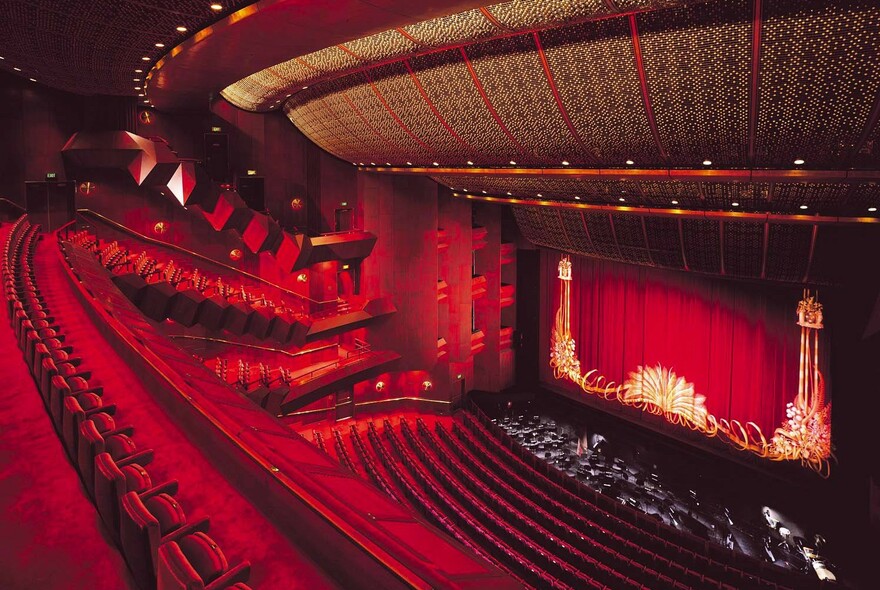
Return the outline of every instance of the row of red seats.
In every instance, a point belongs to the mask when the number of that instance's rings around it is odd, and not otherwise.
[[[626,572],[628,576],[643,585],[660,590],[682,590],[686,588],[718,589],[718,582],[714,580],[704,580],[702,576],[688,570],[660,572],[649,552],[641,552],[637,555],[627,555],[615,549],[605,531],[583,519],[576,512],[564,510],[562,506],[547,497],[520,493],[514,486],[515,480],[500,477],[479,462],[447,432],[439,421],[435,426],[440,440],[432,434],[420,418],[417,423],[418,434],[433,449],[440,460],[450,468],[461,481],[474,483],[505,499],[517,510],[561,539],[608,567],[619,572]]]
[[[176,498],[177,481],[154,485],[145,467],[154,459],[152,450],[139,450],[133,438],[134,427],[117,425],[115,404],[104,404],[103,388],[90,386],[91,373],[82,369],[82,359],[74,357],[37,286],[33,265],[33,252],[40,237],[39,230],[23,217],[13,226],[4,248],[3,276],[9,316],[25,358],[55,427],[112,537],[120,547],[138,584],[143,588],[179,589],[246,590],[250,565],[246,563],[230,568],[223,553],[208,534],[208,518],[189,523]]]
[[[454,495],[443,488],[411,454],[398,439],[390,421],[384,420],[384,435],[405,466],[418,484],[452,521],[456,526],[462,528],[475,537],[484,549],[491,554],[510,571],[535,587],[571,588],[580,587],[599,589],[604,586],[579,575],[577,571],[561,562],[553,555],[525,536],[504,520],[491,513],[485,513],[475,507],[475,502],[461,489]]]
[[[671,569],[695,572],[706,580],[718,580],[717,588],[729,589],[744,588],[767,589],[796,587],[801,588],[816,588],[816,581],[805,576],[785,571],[740,553],[735,553],[702,540],[695,547],[690,535],[648,519],[643,515],[587,488],[564,474],[552,468],[542,470],[526,461],[520,453],[526,453],[510,440],[503,441],[469,413],[463,412],[458,415],[464,428],[453,428],[454,434],[486,464],[499,473],[511,474],[571,510],[580,513],[597,525],[634,545],[650,551],[659,559],[668,561]]]
[[[358,471],[345,445],[345,443],[341,435],[338,430],[334,429],[333,433],[335,441],[335,449],[341,464],[344,466],[356,475],[358,475]]]
[[[407,498],[412,506],[478,555],[498,565],[530,586],[545,588],[568,588],[543,571],[537,568],[499,539],[495,537],[477,521],[444,495],[439,495],[429,486],[422,487],[393,459],[382,443],[374,424],[371,421],[368,425],[368,437],[374,450],[382,463],[397,483],[403,497]]]
[[[356,425],[351,425],[350,430],[350,435],[359,458],[366,472],[373,483],[389,496],[394,499],[400,501],[400,499],[384,476],[379,471],[361,438],[358,429]]]
[[[543,527],[476,480],[460,479],[418,440],[405,420],[401,420],[400,427],[404,439],[430,473],[451,493],[460,498],[475,515],[482,513],[491,515],[508,524],[523,538],[542,550],[550,557],[549,567],[553,574],[574,587],[593,587],[597,582],[620,590],[644,590],[641,584],[630,579],[623,573],[615,571],[580,551]]]

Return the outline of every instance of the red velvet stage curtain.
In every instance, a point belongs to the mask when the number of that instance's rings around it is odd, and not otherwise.
[[[622,384],[637,367],[663,365],[694,384],[696,393],[705,395],[707,408],[715,417],[755,422],[768,437],[785,420],[785,405],[797,395],[800,327],[796,324],[795,309],[803,291],[798,287],[747,283],[584,258],[572,257],[571,329],[584,373],[594,368],[608,379]],[[559,252],[544,251],[550,289],[550,327],[559,304],[559,283],[557,269]],[[826,334],[821,336],[823,374],[828,367]]]

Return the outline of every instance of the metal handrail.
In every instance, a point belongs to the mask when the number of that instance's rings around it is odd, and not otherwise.
[[[172,334],[168,336],[173,339],[185,339],[219,343],[281,354],[293,358],[315,352],[332,348],[338,348],[339,344],[331,344],[299,351],[297,352],[291,352],[281,349],[234,341],[218,338],[206,337],[181,334]]]
[[[76,213],[95,217],[119,230],[150,243],[181,252],[242,275],[277,289],[292,296],[315,304],[322,305],[333,303],[337,303],[339,299],[327,300],[316,300],[304,295],[297,293],[261,277],[225,264],[216,260],[185,248],[146,236],[120,223],[92,210],[85,208],[79,208]]]

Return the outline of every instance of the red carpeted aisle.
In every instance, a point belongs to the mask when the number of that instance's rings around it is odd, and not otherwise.
[[[0,352],[3,386],[0,390],[0,589],[26,589],[115,590],[136,588],[120,555],[111,541],[106,538],[97,512],[81,487],[77,471],[70,463],[42,403],[40,396],[15,341],[14,334],[5,319],[0,326]]]
[[[231,563],[248,559],[253,565],[249,584],[256,588],[324,588],[334,586],[317,567],[303,555],[274,524],[237,491],[176,425],[172,417],[155,401],[136,373],[123,360],[82,310],[71,283],[64,271],[54,238],[47,236],[38,246],[34,261],[34,267],[41,290],[53,314],[58,320],[76,354],[84,359],[83,368],[93,372],[91,384],[105,387],[105,400],[118,405],[117,423],[134,425],[134,439],[139,448],[154,448],[156,458],[148,467],[154,485],[173,479],[179,480],[180,488],[177,496],[189,519],[208,514],[211,519],[210,535],[215,538]],[[287,535],[296,539],[296,530]]]

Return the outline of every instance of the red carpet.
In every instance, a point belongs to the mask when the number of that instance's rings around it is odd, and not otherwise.
[[[120,554],[104,534],[100,519],[93,505],[81,487],[77,471],[69,462],[45,409],[4,314],[3,324],[0,328],[0,355],[2,362],[4,386],[0,391],[0,552],[0,587],[7,589],[61,588],[75,590],[111,590],[136,588]],[[0,234],[0,241],[5,238],[5,231]]]
[[[249,559],[253,565],[249,584],[256,588],[323,588],[332,586],[321,571],[298,551],[283,533],[276,529],[272,522],[250,504],[217,470],[175,424],[172,417],[154,400],[135,372],[129,368],[82,311],[56,251],[57,245],[49,236],[38,245],[34,266],[42,292],[54,316],[58,319],[77,355],[84,359],[83,368],[93,371],[91,384],[105,386],[105,400],[118,405],[117,422],[135,426],[134,439],[139,448],[154,448],[156,459],[147,467],[155,484],[174,479],[180,482],[178,497],[189,519],[208,514],[211,519],[210,535],[217,541],[231,563]]]

